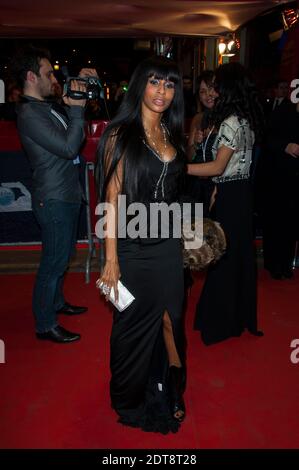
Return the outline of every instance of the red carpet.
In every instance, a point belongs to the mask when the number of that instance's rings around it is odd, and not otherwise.
[[[291,364],[290,357],[292,339],[299,338],[299,277],[289,281],[272,281],[264,271],[259,273],[259,325],[266,335],[261,339],[247,334],[210,347],[203,346],[198,333],[192,330],[194,306],[202,283],[200,277],[193,288],[186,317],[188,345],[188,385],[186,393],[187,417],[179,432],[166,436],[143,432],[120,425],[109,403],[109,341],[111,314],[105,303],[101,300],[95,287],[96,274],[93,272],[91,285],[85,285],[83,273],[69,274],[66,281],[66,297],[70,302],[89,306],[89,312],[75,318],[61,316],[61,324],[73,331],[82,333],[82,339],[77,343],[63,345],[37,341],[33,333],[33,320],[31,312],[31,294],[34,275],[1,275],[1,292],[0,339],[4,340],[6,349],[6,364],[0,364],[1,389],[0,410],[0,448],[181,448],[299,448],[298,418],[299,412],[298,389],[299,364]]]

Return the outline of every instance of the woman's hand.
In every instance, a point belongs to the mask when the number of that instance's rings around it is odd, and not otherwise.
[[[118,298],[118,291],[117,287],[118,281],[121,276],[120,271],[118,260],[107,260],[104,267],[101,277],[96,281],[96,286],[101,289],[101,293],[106,296],[106,300],[109,300],[109,295],[112,288],[114,289],[115,299],[117,302]]]
[[[191,163],[196,155],[197,148],[199,144],[203,141],[204,135],[202,131],[198,129],[194,129],[190,135],[188,145],[188,153],[187,151],[188,159]]]
[[[199,144],[203,142],[204,138],[204,132],[202,130],[198,129],[197,129],[194,134],[193,141],[194,143]]]

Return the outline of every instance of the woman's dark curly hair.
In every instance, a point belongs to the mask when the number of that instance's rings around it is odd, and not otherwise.
[[[205,107],[201,101],[200,98],[200,87],[202,82],[203,82],[209,87],[214,87],[215,71],[211,70],[206,70],[201,73],[197,80],[197,84],[198,86],[196,94],[197,98],[199,101],[199,108],[202,110],[203,114],[202,113],[201,129],[207,129],[209,126],[210,118],[212,110]]]
[[[246,119],[249,123],[250,128],[254,131],[256,140],[259,140],[263,131],[264,123],[264,119],[263,110],[259,99],[257,90],[246,69],[239,63],[232,63],[222,65],[215,71],[215,88],[219,95],[212,113],[210,125],[214,125],[218,129],[223,121],[231,115],[236,115],[240,118]]]

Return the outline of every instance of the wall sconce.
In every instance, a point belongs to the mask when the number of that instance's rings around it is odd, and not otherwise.
[[[284,9],[286,10],[282,11],[282,17],[284,29],[287,30],[294,26],[298,21],[299,19],[299,9]]]
[[[220,55],[226,57],[231,57],[235,55],[237,50],[238,48],[239,50],[239,42],[235,38],[230,36],[231,37],[219,39],[221,40],[220,41],[218,45],[218,50]]]

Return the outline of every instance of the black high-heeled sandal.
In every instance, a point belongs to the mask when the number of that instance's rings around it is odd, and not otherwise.
[[[185,417],[185,406],[183,398],[183,394],[185,385],[185,373],[183,367],[178,367],[173,365],[169,367],[168,382],[168,389],[170,404],[171,411],[173,416],[177,421],[182,422]],[[177,416],[180,411],[181,415]]]

